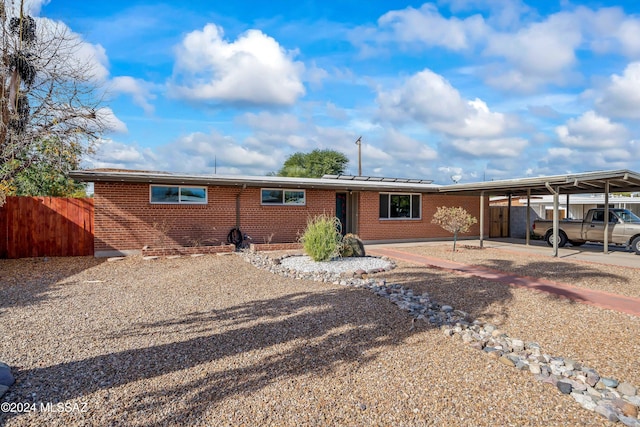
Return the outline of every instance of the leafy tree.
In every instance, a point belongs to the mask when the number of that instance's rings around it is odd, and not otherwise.
[[[23,13],[23,0],[17,11],[13,1],[0,0],[0,191],[12,193],[26,191],[33,186],[38,187],[38,192],[46,191],[47,186],[39,185],[36,177],[39,172],[46,172],[47,177],[61,184],[70,166],[76,166],[83,154],[90,152],[107,125],[96,95],[97,89],[91,66],[86,61],[78,60],[81,42],[70,33],[64,25],[45,20],[37,20]]]
[[[67,174],[72,170],[79,168],[79,159],[82,153],[80,148],[72,144],[68,145],[60,144],[55,140],[47,139],[38,147],[39,159],[17,174],[12,181],[12,193],[19,196],[43,196],[66,197],[86,197],[85,185],[68,178]]]
[[[466,210],[461,207],[446,207],[442,206],[437,208],[437,210],[433,217],[431,222],[440,226],[444,229],[454,234],[453,253],[456,249],[456,242],[459,233],[464,233],[468,232],[473,224],[477,223],[476,218],[471,216]]]
[[[283,166],[277,173],[276,176],[296,177],[319,178],[326,174],[343,174],[345,169],[349,161],[345,155],[335,150],[320,150],[316,149],[309,153],[297,152],[288,157]]]

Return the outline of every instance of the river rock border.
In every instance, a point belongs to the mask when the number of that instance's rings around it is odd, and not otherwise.
[[[628,382],[623,382],[613,378],[601,377],[595,369],[583,365],[578,361],[546,354],[537,342],[527,342],[511,337],[504,331],[491,324],[471,319],[468,314],[449,305],[442,305],[432,300],[427,293],[419,294],[398,284],[387,284],[385,280],[378,279],[368,276],[386,270],[348,272],[340,274],[324,272],[305,273],[285,268],[279,263],[282,258],[272,258],[266,255],[244,251],[237,254],[255,266],[286,277],[326,282],[348,286],[365,288],[379,296],[388,299],[413,318],[413,322],[421,320],[441,329],[444,335],[463,342],[505,365],[518,370],[531,373],[536,380],[555,387],[559,392],[570,396],[584,408],[600,415],[612,422],[620,422],[629,427],[640,427],[638,412],[640,405],[640,398],[637,387]],[[387,258],[383,257],[394,268],[395,264]]]

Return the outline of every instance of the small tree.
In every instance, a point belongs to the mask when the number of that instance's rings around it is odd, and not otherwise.
[[[437,224],[454,235],[453,253],[456,249],[456,243],[458,234],[468,232],[473,224],[477,223],[476,218],[470,215],[466,210],[461,207],[445,207],[443,206],[438,208],[432,219],[432,223]]]

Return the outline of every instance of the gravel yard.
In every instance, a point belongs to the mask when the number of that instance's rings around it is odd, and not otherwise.
[[[411,319],[390,302],[364,289],[282,277],[257,269],[234,254],[145,261],[138,256],[115,262],[85,258],[0,260],[0,360],[12,366],[17,381],[0,402],[65,403],[82,411],[58,412],[0,413],[0,425],[133,425],[396,425],[527,426],[608,425],[602,417],[584,409],[554,387],[535,381],[531,375],[507,367],[421,321],[412,325]],[[494,323],[513,337],[539,342],[546,352],[576,359],[604,374],[640,385],[640,319],[524,290],[434,269],[399,263],[396,269],[375,276],[420,292],[428,291],[434,299]],[[590,274],[569,283],[581,286],[605,286],[595,282],[619,280],[628,289],[639,289],[637,270],[589,265]],[[463,257],[487,257],[485,262],[515,267],[517,261],[503,251],[460,250],[455,259],[464,263]],[[442,248],[410,248],[436,256]],[[546,259],[548,264],[563,262],[559,274],[573,263]],[[568,282],[566,276],[547,278]]]

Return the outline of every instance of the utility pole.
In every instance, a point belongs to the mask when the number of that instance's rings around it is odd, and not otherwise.
[[[362,176],[362,169],[361,152],[361,148],[362,144],[361,140],[362,136],[361,136],[355,141],[356,145],[358,145],[358,176]]]

